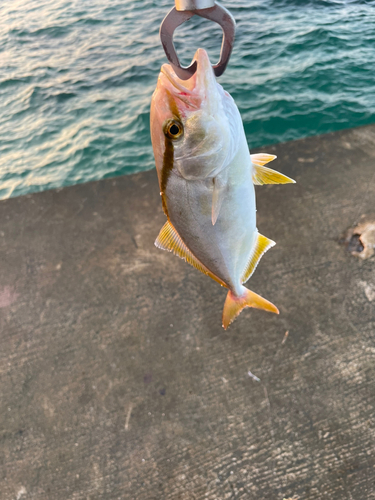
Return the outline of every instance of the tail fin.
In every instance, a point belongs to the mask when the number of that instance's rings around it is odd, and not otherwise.
[[[223,310],[222,323],[225,330],[229,326],[245,307],[251,307],[259,309],[263,309],[267,311],[279,314],[277,307],[270,302],[259,295],[249,290],[244,287],[244,294],[239,297],[235,296],[231,291],[228,291]]]

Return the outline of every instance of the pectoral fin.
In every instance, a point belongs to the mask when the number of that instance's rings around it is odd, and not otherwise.
[[[276,159],[276,155],[260,154],[251,155],[251,159],[253,166],[253,182],[255,185],[272,184],[278,184],[295,183],[294,180],[276,171],[264,166],[267,163]]]
[[[212,207],[212,223],[214,226],[218,218],[225,194],[224,195],[225,189],[225,185],[219,177],[215,177],[213,180],[213,184]]]
[[[254,272],[261,258],[267,250],[274,246],[275,242],[262,235],[258,232],[256,241],[251,252],[249,260],[244,273],[242,277],[242,283],[245,283],[251,276]]]
[[[181,258],[204,274],[209,276],[224,287],[228,286],[219,278],[205,267],[192,253],[183,241],[172,224],[168,220],[161,230],[155,242],[155,246],[163,250],[166,250],[173,253]]]
[[[277,157],[276,155],[272,155],[264,153],[260,153],[258,154],[254,154],[250,155],[251,157],[252,163],[257,165],[262,166],[276,159]]]

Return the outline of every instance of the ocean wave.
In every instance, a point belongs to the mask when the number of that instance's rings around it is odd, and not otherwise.
[[[0,16],[4,19],[0,31],[0,198],[149,169],[154,165],[149,134],[149,105],[161,65],[166,61],[158,36],[159,24],[174,2],[143,0],[110,0],[104,3],[96,0],[79,4],[36,0],[21,9],[15,4],[0,4]],[[228,0],[226,4],[236,18],[238,28],[233,54],[226,72],[219,81],[234,97],[242,114],[246,135],[251,148],[375,122],[374,29],[375,13],[370,1],[349,0]],[[222,35],[219,27],[197,17],[177,30],[175,42],[181,61],[189,63],[198,46],[204,46],[213,61],[218,59]]]

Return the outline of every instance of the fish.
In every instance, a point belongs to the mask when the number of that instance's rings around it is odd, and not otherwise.
[[[179,79],[170,64],[163,64],[151,102],[150,119],[151,138],[159,183],[162,206],[167,219],[155,242],[156,247],[173,253],[224,287],[228,289],[222,315],[222,326],[226,329],[245,307],[251,307],[279,314],[277,307],[269,301],[244,286],[254,272],[261,258],[267,250],[275,245],[274,241],[260,234],[256,225],[256,205],[254,185],[295,183],[293,179],[265,166],[277,156],[266,154],[250,154],[240,113],[232,97],[217,81],[206,50],[199,48],[193,57],[197,64],[196,72],[187,80]]]

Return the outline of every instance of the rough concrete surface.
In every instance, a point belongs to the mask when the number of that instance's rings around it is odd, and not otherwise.
[[[164,221],[155,171],[0,201],[0,403],[0,500],[166,500],[235,499],[364,500],[375,499],[375,259],[355,259],[340,241],[345,231],[359,222],[362,215],[375,212],[375,125],[264,148],[279,157],[273,167],[297,180],[297,185],[257,187],[258,229],[278,243],[263,259],[247,286],[276,304],[282,313],[278,316],[247,308],[226,332],[221,328],[221,312],[227,291],[172,254],[155,249],[153,243]]]

